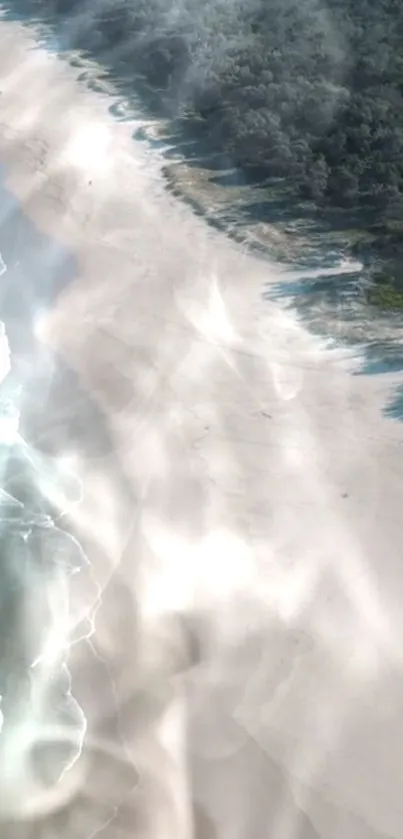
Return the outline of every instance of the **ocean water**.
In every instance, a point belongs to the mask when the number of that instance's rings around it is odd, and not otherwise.
[[[65,450],[86,452],[88,456],[112,451],[99,410],[79,388],[74,373],[37,338],[37,325],[76,274],[75,257],[55,241],[41,234],[19,208],[17,200],[0,185],[0,700],[0,758],[1,814],[11,816],[35,811],[42,794],[74,766],[82,751],[86,730],[86,715],[75,696],[67,661],[70,644],[92,633],[95,590],[87,609],[80,603],[78,608],[71,596],[72,577],[91,571],[85,552],[69,526],[69,515],[82,501],[83,485],[66,460]]]
[[[14,220],[4,238],[5,292],[3,316],[12,344],[11,361],[16,360],[16,370],[5,400],[11,405],[9,421],[17,422],[24,442],[7,440],[6,456],[13,466],[11,476],[23,476],[3,490],[9,494],[4,500],[9,530],[6,555],[10,587],[2,609],[12,609],[10,626],[20,628],[19,651],[27,648],[26,618],[36,617],[38,627],[29,643],[23,668],[10,661],[7,679],[8,701],[4,702],[3,747],[0,777],[8,766],[17,766],[9,781],[10,795],[22,779],[28,791],[27,802],[35,801],[38,753],[31,740],[37,741],[41,755],[39,763],[44,785],[55,783],[62,773],[69,776],[82,747],[85,733],[85,705],[76,699],[75,684],[62,663],[44,702],[40,680],[27,678],[27,669],[43,675],[48,657],[52,662],[52,645],[41,655],[55,629],[45,592],[50,588],[59,610],[74,572],[85,573],[86,559],[80,544],[65,531],[55,516],[55,496],[60,497],[59,510],[76,499],[74,478],[65,486],[65,472],[58,470],[58,455],[67,446],[81,447],[91,461],[112,451],[105,419],[86,394],[81,394],[73,374],[42,348],[36,338],[35,323],[75,274],[75,258],[45,237],[36,238],[35,226],[29,224],[32,243],[29,260],[25,255],[25,223],[14,201]],[[133,139],[147,143],[165,160],[167,186],[209,222],[245,244],[260,259],[278,260],[278,281],[261,290],[267,308],[274,298],[301,318],[308,328],[336,344],[349,346],[356,357],[356,375],[377,375],[400,370],[399,319],[370,314],[365,295],[366,273],[364,264],[351,258],[344,242],[336,242],[331,230],[318,229],[309,217],[297,221],[275,199],[262,201],[262,189],[248,183],[224,161],[203,161],[198,145],[171,134],[169,123],[145,118],[133,118]],[[81,84],[104,90],[103,75],[76,54],[70,59],[82,68]],[[110,114],[116,119],[131,120],[129,100],[111,95]],[[27,737],[15,754],[14,742],[21,720],[34,720],[34,736]],[[273,811],[282,806],[282,791],[271,779],[261,789],[264,800],[274,788]],[[242,784],[246,799],[260,794],[251,786],[256,773],[247,771]],[[39,621],[37,601],[25,595],[22,569],[31,576],[29,590],[41,595]],[[6,250],[10,238],[21,223],[24,234],[15,240],[15,264]],[[288,659],[287,644],[283,652],[280,633],[273,646],[274,658]],[[17,295],[9,272],[23,257]],[[161,760],[167,786],[176,767]],[[106,679],[99,683],[99,704],[105,704]],[[84,835],[109,834],[108,821],[98,831],[84,830]],[[77,834],[72,821],[63,823],[57,835],[69,830]],[[59,739],[58,760],[46,747]],[[118,605],[119,621],[125,613],[124,591]],[[42,709],[42,735],[37,736],[38,708]],[[401,415],[389,405],[384,410],[393,420]],[[25,360],[23,381],[18,374],[18,358]],[[22,512],[29,513],[28,538],[24,529]],[[108,456],[107,469],[121,470]],[[200,739],[207,752],[211,746],[203,733]],[[244,650],[245,656],[254,658],[253,646]],[[294,655],[299,636],[290,640]],[[119,811],[120,802],[112,808],[112,819]],[[36,267],[31,286],[31,261]],[[110,769],[106,784],[113,786]],[[21,516],[14,531],[14,516]],[[20,402],[12,401],[21,390]],[[195,660],[198,655],[195,629]],[[222,740],[219,728],[215,743]],[[18,556],[17,574],[13,557]]]

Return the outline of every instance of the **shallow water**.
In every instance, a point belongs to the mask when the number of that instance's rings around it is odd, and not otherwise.
[[[293,308],[293,316],[279,314],[277,307],[267,302],[268,315],[278,313],[266,322],[273,332],[273,350],[277,342],[285,351],[286,365],[273,359],[273,395],[269,396],[269,404],[253,402],[253,393],[249,393],[249,377],[254,380],[254,355],[250,363],[242,358],[239,369],[240,390],[221,388],[221,381],[228,382],[227,376],[212,378],[211,413],[197,425],[197,446],[214,468],[204,476],[199,488],[182,473],[187,448],[193,446],[193,441],[184,447],[176,444],[175,434],[165,436],[165,389],[155,430],[163,428],[162,451],[165,458],[164,475],[168,477],[162,489],[162,501],[158,490],[148,506],[148,499],[141,496],[140,516],[145,508],[145,537],[153,552],[166,564],[160,577],[156,571],[156,604],[161,598],[167,609],[181,609],[181,597],[186,601],[186,578],[192,576],[193,553],[188,542],[169,538],[183,532],[203,534],[203,519],[211,488],[213,497],[230,494],[236,514],[248,515],[249,497],[256,498],[259,516],[250,516],[254,526],[251,535],[262,563],[258,583],[264,590],[264,612],[271,601],[269,589],[275,589],[274,604],[280,606],[261,626],[257,615],[256,638],[254,636],[255,616],[251,615],[251,626],[244,627],[241,600],[237,609],[236,589],[248,588],[251,555],[235,539],[208,540],[206,548],[195,559],[200,565],[201,578],[206,579],[206,609],[205,615],[195,609],[186,627],[169,619],[162,626],[156,642],[156,667],[152,669],[152,695],[141,695],[141,676],[140,691],[136,690],[138,625],[135,625],[135,597],[139,594],[133,585],[133,567],[144,540],[139,536],[127,551],[126,579],[122,577],[120,586],[115,586],[109,602],[115,602],[98,634],[105,632],[106,644],[99,643],[102,652],[109,649],[112,677],[108,683],[120,687],[117,715],[121,711],[130,745],[134,741],[133,752],[135,759],[148,751],[142,767],[145,784],[140,791],[151,800],[153,812],[149,824],[156,827],[147,831],[145,820],[143,831],[141,816],[130,820],[130,814],[126,816],[126,824],[120,822],[120,802],[122,800],[115,773],[118,761],[123,765],[126,752],[120,748],[120,756],[105,769],[105,762],[98,760],[102,784],[93,787],[81,785],[82,795],[77,794],[73,815],[63,814],[58,829],[52,824],[32,830],[32,835],[191,835],[175,829],[178,823],[171,815],[171,800],[174,808],[184,790],[183,799],[186,803],[190,799],[192,790],[183,787],[190,775],[190,787],[208,790],[208,796],[213,802],[212,812],[221,814],[214,825],[214,819],[205,827],[208,835],[228,833],[228,816],[230,816],[229,829],[233,826],[235,833],[266,835],[268,830],[282,835],[318,836],[309,820],[300,815],[294,823],[295,802],[289,800],[295,791],[290,784],[287,769],[295,767],[297,773],[302,767],[302,758],[270,759],[256,741],[260,720],[260,698],[273,697],[281,705],[283,686],[294,676],[294,661],[299,676],[299,656],[308,656],[308,666],[298,696],[307,699],[299,703],[290,715],[287,726],[291,733],[298,731],[299,718],[306,719],[306,754],[316,765],[312,774],[326,776],[328,753],[323,754],[323,743],[328,746],[327,732],[333,736],[334,726],[338,737],[338,721],[343,720],[343,731],[338,740],[341,749],[344,740],[353,741],[351,752],[354,752],[354,741],[349,727],[351,708],[346,713],[343,707],[343,679],[340,678],[339,650],[343,661],[348,660],[352,637],[357,639],[370,673],[373,642],[381,637],[391,609],[382,610],[386,599],[378,596],[381,581],[373,571],[395,563],[400,568],[399,540],[392,537],[398,532],[398,476],[394,477],[388,456],[388,434],[399,434],[399,426],[378,421],[378,402],[364,405],[362,422],[358,421],[354,407],[350,410],[356,389],[358,396],[372,397],[375,381],[364,383],[343,375],[339,387],[338,370],[327,377],[326,356],[320,351],[319,389],[315,373],[316,357],[308,356],[314,376],[309,371],[305,375],[298,352],[299,338],[293,342],[296,311],[301,313],[301,306],[296,305],[297,299],[306,300],[308,287],[313,302],[303,316],[308,324],[314,302],[319,331],[329,323],[329,312],[335,310],[341,288],[345,300],[345,316],[336,323],[350,323],[351,311],[362,304],[362,328],[365,328],[365,307],[361,297],[361,273],[328,238],[323,260],[312,232],[312,240],[307,235],[303,223],[289,232],[274,223],[264,222],[257,228],[248,221],[238,225],[245,203],[248,206],[251,188],[244,184],[223,187],[222,184],[212,184],[214,168],[189,167],[185,160],[174,173],[177,177],[179,195],[185,196],[213,224],[225,227],[232,212],[233,236],[250,232],[259,239],[261,260],[284,249],[284,257],[273,271],[278,285],[268,285],[266,291]],[[72,373],[70,383],[65,373],[56,375],[68,391],[68,396],[59,389],[46,398],[53,446],[58,451],[72,439],[77,444],[89,447],[89,440],[83,441],[82,435],[88,434],[88,438],[101,436],[97,426],[102,420],[83,395],[86,412],[82,408]],[[180,703],[173,702],[168,683],[173,661],[176,667],[174,649],[177,638],[179,645],[184,635],[188,645],[187,634],[194,636],[189,641],[189,651],[180,651],[180,667],[190,667],[190,678],[195,674],[194,693],[192,691],[184,713]],[[162,332],[147,354],[144,368],[141,356],[138,361],[134,352],[134,367],[126,366],[130,379],[140,376],[150,361],[165,371],[170,356],[170,342],[175,331]],[[102,715],[111,699],[105,696],[109,686],[100,662],[86,670],[87,690],[97,714]],[[184,230],[189,232],[204,225],[194,225],[188,212],[181,212],[179,205],[173,214],[168,242],[166,242],[168,254],[172,235],[173,249],[176,250],[174,272]],[[121,329],[122,335],[132,336],[137,291],[130,286],[126,311],[110,318]],[[255,694],[250,711],[240,707],[240,725],[232,724],[233,707],[237,704],[237,696],[243,696],[245,685]],[[309,640],[311,631],[325,643],[319,657],[318,674],[309,668],[312,641]],[[243,428],[243,410],[254,410],[260,423],[260,435],[255,430],[259,425],[253,420],[248,425],[250,440],[238,439]],[[362,750],[363,764],[379,766],[386,749]],[[351,835],[368,837],[374,835],[359,823],[354,825],[354,817],[347,817]],[[102,818],[102,809],[109,787],[114,800],[107,817],[115,821],[112,826]],[[352,535],[362,534],[363,556],[351,539],[348,525],[350,514],[354,521]],[[228,618],[228,627],[223,631],[230,648],[227,656],[227,644],[220,632],[220,620],[214,621],[215,598],[224,624]],[[264,398],[271,389],[269,368],[256,392]],[[337,474],[334,489],[327,482],[326,456],[335,456],[336,466],[329,463],[331,474]],[[160,295],[166,282],[164,255],[156,261],[162,281],[157,287]],[[152,210],[155,200],[152,177],[147,181],[147,206]],[[382,515],[381,499],[390,516],[382,519],[382,534],[376,525],[371,529],[379,511]],[[220,457],[228,441],[228,460],[231,460],[231,441],[234,439],[234,462],[224,465]],[[319,622],[313,611],[311,619],[309,603],[317,596],[321,604]],[[158,520],[151,515],[148,518],[147,507],[163,513],[161,520],[165,527],[158,528]],[[109,743],[119,745],[117,725],[108,731]],[[161,138],[156,139],[156,155],[172,153],[172,147],[165,152]],[[305,416],[301,377],[305,376],[308,416]],[[318,460],[325,456],[325,480],[320,481]],[[112,517],[110,496],[103,509],[105,521]],[[38,399],[34,387],[24,400],[30,406]],[[248,483],[254,472],[263,494],[253,492],[253,482]],[[311,341],[305,330],[296,330],[308,344],[316,347],[320,342]],[[144,261],[154,262],[145,236]],[[152,742],[150,747],[148,734],[154,723],[158,745]],[[264,575],[264,555],[270,554],[269,578]],[[203,688],[204,663],[213,680]],[[206,435],[218,420],[219,435],[214,446],[214,433]],[[401,447],[390,446],[399,468]],[[180,425],[182,434],[182,411],[174,414],[175,428]],[[99,517],[99,490],[96,488],[95,523]],[[359,706],[365,717],[366,698],[371,695],[371,686]],[[103,292],[108,297],[110,284],[105,270]],[[166,709],[174,716],[174,726],[166,725]],[[95,368],[96,339],[88,365]],[[157,214],[157,227],[162,228],[167,215]],[[197,399],[198,379],[187,402]],[[173,747],[178,732],[179,750],[164,747],[168,740]],[[383,694],[400,702],[386,684]],[[320,413],[319,422],[310,427],[311,414]],[[326,669],[335,667],[335,675],[326,682]],[[138,469],[135,456],[129,463],[134,475]],[[178,754],[182,749],[187,764],[177,762]],[[136,733],[145,729],[144,741],[138,742]],[[358,316],[352,325],[352,333],[357,337]],[[59,430],[55,421],[56,406],[60,409]],[[172,208],[172,203],[165,194],[163,207]],[[127,228],[129,247],[133,245],[132,230]],[[249,259],[246,264],[253,271],[258,263]],[[110,459],[103,466],[104,475],[112,466]],[[158,235],[164,231],[158,229],[153,240],[159,248]],[[44,379],[50,385],[54,379],[48,372]],[[144,423],[148,423],[148,413],[140,411]],[[82,430],[74,430],[74,414]],[[265,264],[262,273],[265,278],[271,274]],[[133,426],[133,414],[128,410],[128,423]],[[144,230],[147,234],[148,221],[137,238],[138,244]],[[70,397],[72,402],[72,415],[66,409]],[[265,307],[259,306],[259,315],[265,318]],[[238,758],[230,753],[241,745]],[[182,786],[174,784],[179,776],[184,778]],[[260,656],[266,646],[268,662]],[[380,562],[372,562],[379,548]],[[336,438],[339,427],[342,430],[340,444]],[[137,184],[137,171],[129,184]],[[153,124],[153,134],[159,133],[157,123]],[[332,825],[333,836],[341,822]],[[394,641],[399,637],[399,630],[392,633]],[[217,238],[212,233],[206,239],[209,242]],[[108,344],[100,359],[108,356]],[[213,447],[209,452],[209,437],[213,438]],[[305,800],[300,807],[300,814],[305,812]],[[294,245],[295,259],[291,258],[291,245]],[[156,296],[149,297],[151,310]],[[206,835],[195,828],[195,836]],[[196,367],[191,357],[192,376]],[[237,208],[234,210],[234,195],[237,195]],[[109,297],[117,296],[113,286]],[[235,596],[232,610],[228,601]],[[308,626],[308,635],[299,630]],[[387,652],[387,645],[380,647],[382,653]],[[318,718],[326,723],[318,728]],[[317,749],[311,746],[317,736]],[[249,801],[255,801],[252,814]],[[303,398],[292,401],[296,393]],[[38,418],[39,425],[43,422],[43,413]],[[377,470],[383,459],[385,468]],[[248,573],[244,576],[243,568],[248,565]],[[357,356],[361,353],[359,341],[357,347]],[[221,481],[220,472],[222,468],[225,478]],[[273,706],[266,710],[271,717]],[[232,615],[234,620],[234,632],[232,637]],[[119,378],[114,383],[119,391]],[[124,190],[116,198],[124,198]],[[204,477],[208,473],[210,487]],[[199,705],[206,705],[204,714]],[[15,836],[13,828],[7,835]],[[249,469],[249,457],[254,465]],[[330,641],[333,629],[336,637]],[[283,773],[278,767],[286,765]],[[268,425],[274,430],[265,432]],[[225,250],[239,252],[232,247]],[[211,599],[208,584],[211,581]],[[348,339],[341,336],[340,343]],[[184,217],[184,227],[179,224]],[[331,595],[335,594],[336,606]],[[326,686],[321,690],[322,681]]]
[[[91,596],[87,603],[71,596],[71,579],[76,573],[93,575],[82,547],[69,530],[69,514],[81,503],[83,484],[63,457],[69,450],[91,459],[111,453],[113,448],[101,412],[80,389],[74,374],[61,360],[42,345],[37,335],[38,323],[76,274],[75,258],[56,241],[40,233],[19,208],[17,200],[0,185],[0,321],[9,339],[10,354],[2,332],[0,388],[0,687],[0,785],[3,791],[0,812],[10,816],[35,809],[43,791],[74,765],[81,752],[86,731],[86,717],[75,697],[65,659],[72,641],[88,636],[93,632],[94,604],[98,596],[97,585],[90,584]],[[118,475],[120,465],[110,463]]]

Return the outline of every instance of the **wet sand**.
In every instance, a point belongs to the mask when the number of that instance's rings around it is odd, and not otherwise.
[[[25,380],[25,430],[43,447],[72,457],[86,493],[71,523],[89,557],[94,576],[103,590],[93,637],[74,647],[70,659],[74,693],[87,714],[89,732],[82,760],[54,790],[24,798],[27,812],[3,793],[0,810],[7,837],[81,836],[227,839],[317,839],[401,837],[403,822],[400,791],[403,762],[401,606],[403,592],[401,499],[403,472],[402,426],[381,417],[393,376],[354,378],[347,354],[328,351],[278,304],[262,299],[266,284],[280,279],[276,266],[252,256],[211,228],[165,190],[159,157],[131,139],[132,125],[115,123],[108,113],[110,99],[79,86],[78,71],[34,47],[33,37],[16,24],[0,24],[0,160],[5,166],[5,186],[37,229],[71,255],[74,276],[60,288],[39,325],[43,349],[14,351]],[[53,368],[43,361],[51,352]]]

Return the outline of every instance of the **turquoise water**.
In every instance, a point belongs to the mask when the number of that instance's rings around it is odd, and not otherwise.
[[[34,337],[37,313],[47,309],[74,274],[74,260],[59,244],[40,234],[29,219],[20,212],[16,199],[2,187],[0,191],[0,318],[5,327],[2,337],[4,359],[7,334],[11,354],[9,374],[3,378],[6,369],[0,372],[0,450],[0,677],[1,715],[0,767],[7,763],[7,773],[26,774],[28,764],[32,761],[37,740],[42,740],[51,720],[53,727],[62,705],[68,712],[63,724],[69,728],[68,747],[64,746],[57,765],[53,764],[54,781],[80,755],[85,729],[85,717],[72,693],[64,662],[65,650],[60,651],[55,677],[60,686],[52,700],[42,682],[49,677],[48,669],[40,666],[40,659],[56,626],[52,603],[71,574],[81,570],[87,561],[77,541],[55,522],[82,496],[82,486],[73,474],[63,474],[56,461],[19,435],[22,411],[28,403],[28,390],[34,390],[40,369],[48,380],[53,366]],[[33,728],[32,742],[24,742],[20,734],[28,720]],[[24,377],[18,374],[18,362],[24,361]]]
[[[109,429],[108,421],[90,395],[79,386],[76,374],[63,360],[40,343],[36,335],[37,318],[52,308],[59,296],[77,278],[76,257],[59,242],[39,232],[32,221],[22,213],[17,200],[3,185],[5,170],[0,168],[0,325],[4,324],[10,348],[10,373],[0,383],[0,696],[0,787],[7,778],[15,790],[29,775],[38,778],[38,771],[45,786],[53,785],[77,760],[83,747],[88,709],[80,708],[65,660],[68,647],[57,651],[55,667],[47,662],[55,634],[55,614],[66,620],[75,642],[93,632],[95,610],[101,601],[96,572],[89,564],[81,533],[73,532],[70,514],[86,489],[64,465],[64,455],[74,454],[90,470],[107,461],[108,478],[115,492],[114,503],[132,515],[136,502]],[[69,609],[69,599],[73,574],[83,580],[88,598],[88,610],[80,592]],[[31,729],[30,740],[24,735],[28,721]]]
[[[104,418],[88,396],[79,389],[74,372],[37,340],[35,330],[38,316],[49,310],[77,273],[75,257],[58,242],[40,233],[20,209],[17,200],[0,185],[0,321],[6,329],[0,331],[1,359],[6,358],[4,331],[10,346],[10,371],[0,371],[0,783],[4,772],[18,784],[41,763],[40,754],[53,749],[47,760],[45,784],[53,784],[80,756],[86,729],[86,715],[74,697],[74,688],[65,661],[70,637],[65,638],[65,646],[52,653],[56,662],[50,666],[48,656],[56,637],[57,621],[63,619],[77,637],[93,630],[90,611],[84,631],[74,624],[75,616],[69,612],[70,577],[78,573],[87,573],[88,563],[84,550],[69,529],[68,513],[81,501],[83,489],[78,478],[64,466],[59,456],[68,451],[78,452],[90,459],[111,453],[113,449]],[[24,733],[28,722],[31,732],[28,739]]]

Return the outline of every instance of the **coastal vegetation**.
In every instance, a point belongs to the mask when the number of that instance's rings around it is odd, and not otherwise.
[[[194,0],[96,0],[86,4],[79,0],[16,0],[36,14],[61,21],[65,46],[84,49],[126,80],[140,76],[155,95],[155,100],[167,115],[193,125],[209,149],[220,152],[232,164],[250,175],[280,179],[297,195],[321,208],[336,207],[360,213],[371,234],[372,245],[384,260],[392,289],[403,289],[400,273],[403,240],[403,4],[398,0],[256,0],[209,0],[202,4]]]

